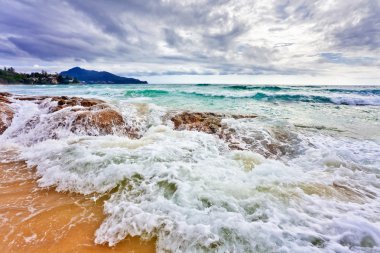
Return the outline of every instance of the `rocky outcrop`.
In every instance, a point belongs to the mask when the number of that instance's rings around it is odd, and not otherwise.
[[[213,113],[189,112],[183,112],[172,117],[171,120],[174,124],[175,129],[180,130],[193,130],[200,131],[212,134],[216,134],[221,129],[221,125],[222,115],[217,114]]]
[[[6,92],[0,92],[0,102],[7,103],[7,104],[11,103],[11,100],[10,102],[9,97],[11,97],[11,94]]]
[[[126,125],[122,115],[114,108],[107,104],[103,101],[98,99],[91,99],[75,97],[59,96],[13,96],[8,93],[0,93],[0,135],[10,126],[14,113],[10,106],[12,100],[30,101],[39,104],[48,103],[49,112],[44,118],[46,127],[46,131],[53,131],[57,128],[66,128],[75,133],[90,135],[124,134],[134,138],[136,135],[132,129]],[[41,120],[39,116],[35,116],[29,120],[23,128],[23,131],[30,131],[39,124],[41,124]],[[46,136],[53,137],[57,135],[52,133]]]
[[[104,101],[97,99],[89,99],[85,98],[73,97],[70,98],[66,96],[63,96],[59,97],[52,97],[51,100],[57,102],[57,106],[53,108],[52,109],[53,112],[56,111],[69,107],[79,106],[87,108],[91,108],[90,107],[102,105],[103,107],[107,107]]]
[[[10,126],[15,113],[10,105],[17,100],[33,102],[43,109],[43,114],[32,116],[24,125],[12,130],[11,135],[28,134],[28,142],[33,143],[50,138],[60,138],[61,134],[67,135],[67,131],[77,134],[94,136],[103,135],[122,135],[137,138],[141,137],[142,133],[133,123],[127,123],[119,111],[102,100],[86,98],[61,96],[13,96],[8,93],[0,93],[0,135]],[[236,150],[250,150],[261,154],[266,157],[277,158],[299,152],[292,147],[297,147],[296,143],[298,139],[295,134],[280,127],[270,126],[264,129],[258,126],[257,130],[254,125],[249,122],[256,115],[236,115],[206,112],[190,112],[186,111],[177,113],[171,112],[164,117],[172,122],[175,130],[193,130],[215,135],[227,143],[230,148]]]
[[[298,146],[291,143],[298,141],[297,137],[293,134],[285,129],[281,129],[274,127],[269,128],[265,132],[261,129],[243,130],[243,132],[222,122],[223,119],[253,119],[258,116],[252,115],[233,115],[204,112],[181,112],[171,117],[170,119],[173,123],[176,130],[194,130],[216,135],[227,143],[230,149],[237,150],[249,150],[254,151],[268,158],[279,158],[283,156],[292,155],[298,151],[293,148]]]
[[[11,95],[11,94],[3,92],[1,92],[0,95],[0,134],[1,134],[8,128],[11,123],[14,116],[14,113],[11,107],[10,106],[11,102],[9,98]]]
[[[235,119],[250,118],[255,118],[255,115],[230,115],[214,113],[206,112],[183,112],[173,116],[171,120],[174,124],[175,129],[180,130],[195,130],[205,132],[211,134],[219,134],[223,131],[222,123],[222,119],[230,117]]]
[[[227,142],[230,148],[238,150],[245,149],[238,145],[238,143],[234,140],[236,139],[234,135],[235,130],[228,127],[222,124],[222,120],[226,118],[243,119],[255,118],[258,116],[252,115],[231,115],[215,113],[207,112],[183,112],[172,116],[171,120],[174,124],[174,128],[177,130],[194,130],[216,135],[220,138]]]
[[[48,99],[52,101],[57,102],[56,106],[51,108],[51,112],[54,112],[60,110],[64,108],[77,106],[88,107],[89,107],[101,104],[105,104],[105,102],[101,100],[97,99],[89,98],[91,99],[77,97],[57,96],[14,96],[14,99],[24,101],[33,101],[37,103],[41,103],[41,101]]]
[[[88,135],[107,135],[116,133],[125,135],[134,136],[134,135],[130,128],[126,126],[125,122],[121,114],[113,109],[107,107],[100,109],[96,108],[95,110],[92,106],[88,109],[80,110],[72,110],[74,117],[70,130],[76,133],[84,133]]]
[[[94,99],[60,96],[62,97],[52,97],[51,101],[57,102],[57,105],[50,108],[50,112],[54,113],[63,109],[68,108],[64,116],[72,118],[70,130],[73,132],[91,135],[107,135],[116,133],[130,136],[131,137],[135,135],[132,129],[126,125],[122,115],[119,112],[103,101],[98,99]]]

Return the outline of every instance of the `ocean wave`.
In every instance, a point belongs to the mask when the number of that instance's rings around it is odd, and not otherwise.
[[[358,161],[357,144],[349,146],[343,142],[322,142],[317,138],[319,148],[311,148],[306,156],[288,164],[268,159],[250,151],[231,151],[224,143],[214,136],[194,131],[175,131],[165,126],[157,126],[150,129],[141,139],[135,140],[117,136],[81,137],[59,140],[49,140],[24,150],[23,155],[30,165],[37,165],[40,187],[56,186],[58,191],[71,191],[86,194],[111,194],[105,205],[104,210],[107,217],[96,232],[96,243],[114,245],[129,235],[149,238],[156,237],[158,252],[250,252],[254,249],[260,252],[277,252],[281,249],[286,249],[290,252],[324,252],[347,246],[346,252],[354,252],[369,240],[368,249],[374,248],[380,240],[380,229],[370,222],[375,216],[377,206],[376,195],[366,196],[366,189],[351,189],[349,182],[363,183],[375,191],[376,179],[372,171],[367,177],[362,177],[357,173],[348,173],[352,170],[339,160],[346,156],[348,160]],[[315,165],[324,162],[329,166],[341,166],[335,174],[321,169]],[[373,210],[367,218],[357,218],[359,212],[364,216],[363,202],[368,210]],[[326,147],[333,144],[336,151],[328,153],[330,161],[326,161]],[[363,149],[374,148],[363,142]]]
[[[287,90],[292,89],[288,87],[272,86],[261,86],[243,85],[232,85],[230,86],[225,86],[224,89],[235,90],[257,90],[272,91],[276,91]]]
[[[278,93],[272,94],[257,92],[252,94],[236,93],[229,94],[211,93],[198,92],[194,91],[195,92],[181,92],[182,94],[203,97],[210,97],[218,99],[231,98],[241,98],[252,99],[260,101],[275,102],[295,102],[318,103],[327,103],[339,105],[373,105],[377,106],[380,105],[380,96],[370,96],[342,97],[338,97],[318,95],[296,94],[287,94],[283,93],[279,94]]]
[[[335,93],[350,93],[362,95],[380,95],[380,89],[356,89],[338,88],[326,88],[321,90]]]
[[[377,176],[379,172],[379,143],[358,138],[351,138],[302,129],[298,129],[280,119],[264,119],[264,115],[253,119],[224,119],[222,123],[228,125],[228,134],[232,141],[242,144],[250,150],[231,150],[227,143],[217,136],[196,131],[177,131],[163,120],[168,114],[163,108],[147,104],[130,105],[120,100],[115,109],[123,114],[126,125],[140,129],[138,138],[113,134],[105,136],[90,132],[66,131],[72,121],[71,117],[65,117],[65,123],[59,115],[76,112],[63,109],[50,115],[51,102],[14,101],[16,115],[11,126],[0,138],[0,142],[19,146],[21,159],[25,159],[30,167],[34,166],[39,177],[38,182],[40,187],[54,187],[58,191],[83,193],[96,198],[107,196],[104,208],[105,218],[96,232],[96,243],[114,245],[128,236],[140,236],[144,238],[157,238],[157,251],[163,252],[333,252],[338,249],[349,253],[377,251],[380,244],[380,230],[378,226],[379,192]],[[36,115],[41,117],[41,121],[29,122]],[[271,94],[258,93],[253,95],[264,97]],[[294,117],[303,116],[297,112]]]
[[[380,96],[369,96],[363,97],[365,96],[361,97],[336,97],[330,98],[331,102],[338,105],[350,105],[365,106],[369,105],[374,106],[380,106]]]
[[[129,90],[124,93],[124,96],[129,97],[156,97],[163,96],[169,94],[169,91],[163,90],[147,89],[143,89],[145,90]]]
[[[181,93],[189,95],[209,97],[218,98],[249,98],[257,100],[274,102],[278,101],[287,102],[309,102],[324,103],[328,103],[332,101],[327,97],[311,95],[291,94],[270,94],[259,92],[251,94],[241,94],[237,93],[231,94],[209,93],[203,93],[193,91],[195,92],[181,92]]]

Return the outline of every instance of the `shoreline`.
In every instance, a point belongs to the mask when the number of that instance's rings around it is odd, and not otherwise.
[[[16,159],[14,163],[4,162],[0,167],[4,173],[0,186],[0,204],[10,209],[0,219],[5,225],[0,232],[6,236],[0,250],[7,252],[51,252],[58,248],[64,252],[131,251],[143,252],[166,251],[175,252],[180,249],[189,252],[205,250],[244,252],[253,247],[264,252],[286,247],[290,250],[298,247],[320,251],[346,247],[355,250],[378,249],[378,237],[367,234],[378,232],[376,226],[378,219],[373,211],[377,209],[376,171],[378,143],[372,137],[370,130],[377,111],[371,107],[339,107],[312,103],[307,108],[302,99],[283,104],[263,103],[249,111],[239,110],[249,105],[243,100],[234,110],[218,111],[215,107],[232,105],[217,97],[213,101],[211,97],[201,106],[173,108],[162,103],[173,94],[159,93],[164,97],[156,103],[127,101],[110,96],[122,92],[117,89],[104,96],[101,89],[88,93],[78,89],[70,92],[46,92],[46,89],[30,90],[28,95],[16,95],[29,90],[26,86],[11,93],[0,92],[0,143],[0,161],[9,156],[3,152],[15,151],[8,159]],[[278,246],[272,245],[272,226],[279,227]],[[192,104],[203,103],[209,91],[205,91],[201,98],[191,96]],[[357,124],[356,133],[344,127],[346,122]],[[309,120],[297,120],[297,116],[315,116]],[[140,243],[140,239],[126,236],[137,235],[149,241]],[[365,117],[356,119],[359,111],[368,113]],[[308,206],[321,212],[311,214]],[[154,90],[139,95],[156,95]],[[236,98],[245,91],[233,91]],[[352,220],[343,220],[348,215],[356,218]],[[338,237],[350,231],[350,237]],[[210,100],[218,105],[210,107]],[[355,230],[346,230],[350,226],[355,226]],[[315,218],[320,227],[315,229]],[[296,242],[283,234],[289,234]],[[362,212],[364,204],[368,211]]]
[[[0,232],[4,236],[0,243],[0,252],[56,252],[58,248],[62,252],[155,252],[155,241],[143,241],[136,237],[128,237],[113,247],[95,244],[95,232],[105,217],[103,213],[103,206],[104,200],[94,201],[83,195],[71,193],[59,192],[52,188],[46,189],[38,187],[35,171],[28,169],[24,161],[0,162],[0,205],[2,210]]]
[[[38,178],[35,169],[28,168],[26,162],[18,159],[14,152],[2,149],[0,153],[0,206],[2,210],[0,218],[0,234],[5,235],[0,242],[0,252],[56,252],[56,248],[63,252],[150,252],[155,252],[156,245],[155,240],[144,241],[137,237],[127,237],[114,246],[95,244],[95,232],[106,217],[103,212],[105,198],[95,201],[89,196],[67,192],[58,192],[54,187],[46,188],[39,187],[37,182]],[[65,109],[69,110],[69,115],[75,114],[77,118],[76,125],[72,128],[73,133],[83,125],[88,134],[101,135],[112,133],[114,124],[121,128],[125,127],[122,116],[103,101],[94,99],[42,96],[21,96],[0,92],[0,136],[8,129],[17,117],[17,111],[11,105],[17,101],[31,101],[39,105],[50,99],[56,104],[50,109],[52,113]],[[81,111],[76,110],[76,106],[82,107]],[[85,127],[95,125],[96,131],[91,127]]]

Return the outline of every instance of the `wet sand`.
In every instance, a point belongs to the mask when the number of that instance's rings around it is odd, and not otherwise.
[[[155,252],[155,241],[148,242],[142,241],[137,237],[125,239],[114,247],[109,247],[105,245],[95,245],[94,240],[94,234],[104,218],[102,201],[94,202],[79,194],[63,193],[56,192],[52,189],[42,189],[37,186],[36,177],[33,171],[27,168],[23,161],[0,163],[0,252],[123,252]]]

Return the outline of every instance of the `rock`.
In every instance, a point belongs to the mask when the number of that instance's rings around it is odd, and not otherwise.
[[[12,96],[11,93],[5,92],[0,92],[0,96],[3,96],[8,97]]]
[[[56,128],[65,128],[75,133],[81,134],[92,135],[124,134],[133,137],[137,136],[136,131],[127,126],[121,114],[103,101],[98,99],[91,99],[75,97],[59,96],[14,96],[13,98],[17,100],[29,101],[46,106],[41,102],[56,102],[56,105],[47,104],[49,107],[49,111],[45,118],[45,123],[48,127],[46,128],[47,136],[54,138],[55,134]],[[13,96],[8,93],[0,93],[0,106],[1,112],[0,117],[0,135],[4,132],[10,124],[14,114],[8,104],[12,102],[7,98]],[[30,131],[42,122],[39,117],[32,117],[23,128],[23,131]]]
[[[12,109],[9,105],[10,103],[11,105],[11,99],[10,101],[11,94],[6,92],[0,92],[0,134],[4,133],[4,132],[10,125],[14,116],[14,113]]]
[[[255,118],[258,116],[252,115],[232,115],[204,112],[182,112],[171,117],[170,119],[174,124],[174,128],[177,130],[194,130],[216,135],[227,143],[230,149],[235,150],[247,150],[254,151],[264,156],[264,157],[277,158],[297,152],[292,150],[292,146],[297,146],[288,144],[296,140],[296,136],[290,135],[280,129],[273,129],[272,128],[266,139],[259,135],[248,136],[237,133],[235,129],[222,124],[222,119],[226,118],[243,119]]]
[[[221,125],[222,115],[220,115],[213,113],[188,112],[187,112],[182,113],[178,114],[171,118],[171,120],[174,124],[175,129],[180,130],[195,130],[213,134],[217,133],[221,129]]]
[[[234,141],[234,130],[222,125],[222,119],[227,118],[241,119],[242,118],[255,118],[255,115],[230,115],[214,113],[206,112],[183,112],[172,117],[171,120],[174,124],[174,128],[177,130],[194,130],[217,135],[221,139],[227,142],[230,148],[234,150],[240,150],[244,149],[239,145],[241,144]]]
[[[57,106],[51,108],[50,112],[56,112],[65,108],[70,108],[70,110],[74,115],[71,128],[71,132],[93,135],[106,135],[115,133],[133,135],[126,126],[126,124],[121,114],[112,108],[103,101],[98,99],[89,99],[85,98],[61,96],[62,97],[52,97],[51,100],[57,102]],[[78,108],[71,108],[70,107],[80,106]]]
[[[14,96],[13,98],[17,100],[26,101],[39,101],[49,98],[49,96],[31,96],[33,97],[27,96]]]
[[[14,98],[18,100],[25,101],[33,101],[37,103],[41,103],[44,100],[49,99],[52,101],[57,102],[57,106],[51,108],[50,110],[51,112],[55,112],[60,110],[64,108],[77,106],[90,107],[95,105],[104,104],[105,104],[105,102],[101,100],[97,99],[91,99],[75,97],[59,96],[61,97],[55,96],[15,96]]]
[[[193,130],[200,131],[212,134],[222,133],[223,128],[221,123],[222,119],[230,117],[235,119],[248,118],[254,118],[257,116],[251,115],[230,115],[214,113],[206,112],[183,112],[174,116],[170,119],[174,124],[174,128],[178,130]]]
[[[90,99],[74,97],[69,98],[65,96],[60,96],[62,97],[52,97],[51,100],[57,102],[57,106],[52,108],[51,111],[54,112],[60,110],[64,108],[76,106],[89,107],[95,106],[96,105],[105,104],[105,102],[101,100],[97,99]]]
[[[0,134],[3,134],[5,131],[10,125],[12,121],[14,114],[14,113],[10,106],[5,102],[0,102]],[[1,98],[0,101],[2,101]]]
[[[12,102],[9,100],[9,97],[11,97],[11,94],[6,92],[0,92],[0,102],[6,103],[9,104]]]
[[[110,108],[104,108],[106,109],[94,110],[88,110],[74,111],[75,117],[72,123],[71,131],[78,133],[85,133],[91,135],[106,135],[115,133],[128,134],[127,128],[124,119],[120,113]]]

